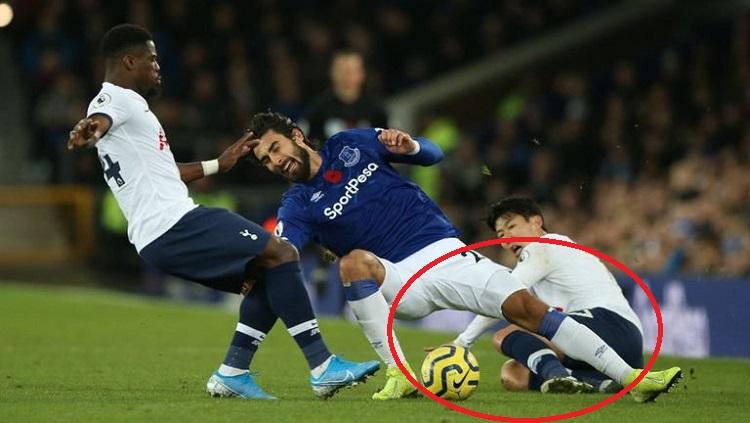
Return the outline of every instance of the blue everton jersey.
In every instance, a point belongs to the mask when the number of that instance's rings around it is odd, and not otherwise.
[[[422,138],[417,139],[421,147],[420,152],[415,156],[391,154],[378,139],[379,129],[353,129],[338,133],[329,139],[321,150],[322,164],[314,178],[303,183],[295,183],[283,196],[278,215],[277,235],[287,239],[299,249],[311,242],[315,242],[342,256],[355,249],[363,249],[396,263],[437,240],[458,236],[458,231],[433,201],[414,183],[401,176],[389,163],[396,162],[430,165],[442,159],[442,152],[433,144]]]

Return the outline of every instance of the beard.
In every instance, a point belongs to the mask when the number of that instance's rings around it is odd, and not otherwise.
[[[151,101],[156,100],[161,97],[162,91],[162,84],[154,84],[149,86],[143,90],[143,96],[147,101]]]
[[[295,144],[295,152],[298,155],[300,163],[300,168],[296,175],[290,179],[292,183],[293,182],[298,182],[310,179],[311,175],[310,174],[311,165],[309,152],[303,148]]]

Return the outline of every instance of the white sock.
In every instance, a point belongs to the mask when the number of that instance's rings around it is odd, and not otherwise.
[[[221,364],[219,368],[218,373],[223,376],[227,376],[230,377],[240,375],[249,372],[249,370],[247,369],[241,369],[225,365],[226,364]]]
[[[328,367],[331,361],[334,356],[330,355],[324,362],[314,368],[310,371],[311,375],[316,378],[323,374]]]
[[[556,345],[568,356],[577,360],[584,361],[624,386],[623,382],[626,376],[634,370],[609,346],[593,331],[569,317],[565,317],[551,340]]]
[[[384,363],[389,367],[396,366],[395,361],[391,354],[389,347],[386,333],[389,307],[381,291],[380,290],[362,299],[348,302],[356,318],[369,342]],[[393,336],[395,349],[402,363],[406,363],[405,358],[395,334]]]

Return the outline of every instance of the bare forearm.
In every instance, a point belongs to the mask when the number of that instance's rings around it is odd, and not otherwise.
[[[221,159],[215,159],[206,161],[185,163],[177,163],[181,178],[183,182],[188,183],[195,180],[221,172],[228,170],[226,167],[222,167],[221,163]]]
[[[178,168],[180,173],[180,177],[183,182],[188,183],[193,181],[205,177],[203,167],[200,162],[191,162],[189,163],[177,163]]]

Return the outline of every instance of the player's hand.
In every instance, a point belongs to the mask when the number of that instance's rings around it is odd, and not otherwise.
[[[218,158],[219,166],[219,171],[223,173],[228,171],[234,167],[239,159],[249,154],[253,149],[254,133],[247,131],[242,137],[237,140],[223,152]]]
[[[94,146],[98,142],[102,135],[102,130],[100,127],[100,122],[94,119],[88,118],[84,118],[79,121],[70,132],[67,147],[69,149],[85,148]]]
[[[326,263],[330,263],[328,264],[334,263],[338,260],[338,256],[330,250],[326,248],[322,248],[321,251],[321,259]]]
[[[394,154],[407,154],[411,153],[415,150],[417,143],[409,134],[399,130],[393,129],[382,129],[378,137],[379,141],[385,146],[388,151]]]

